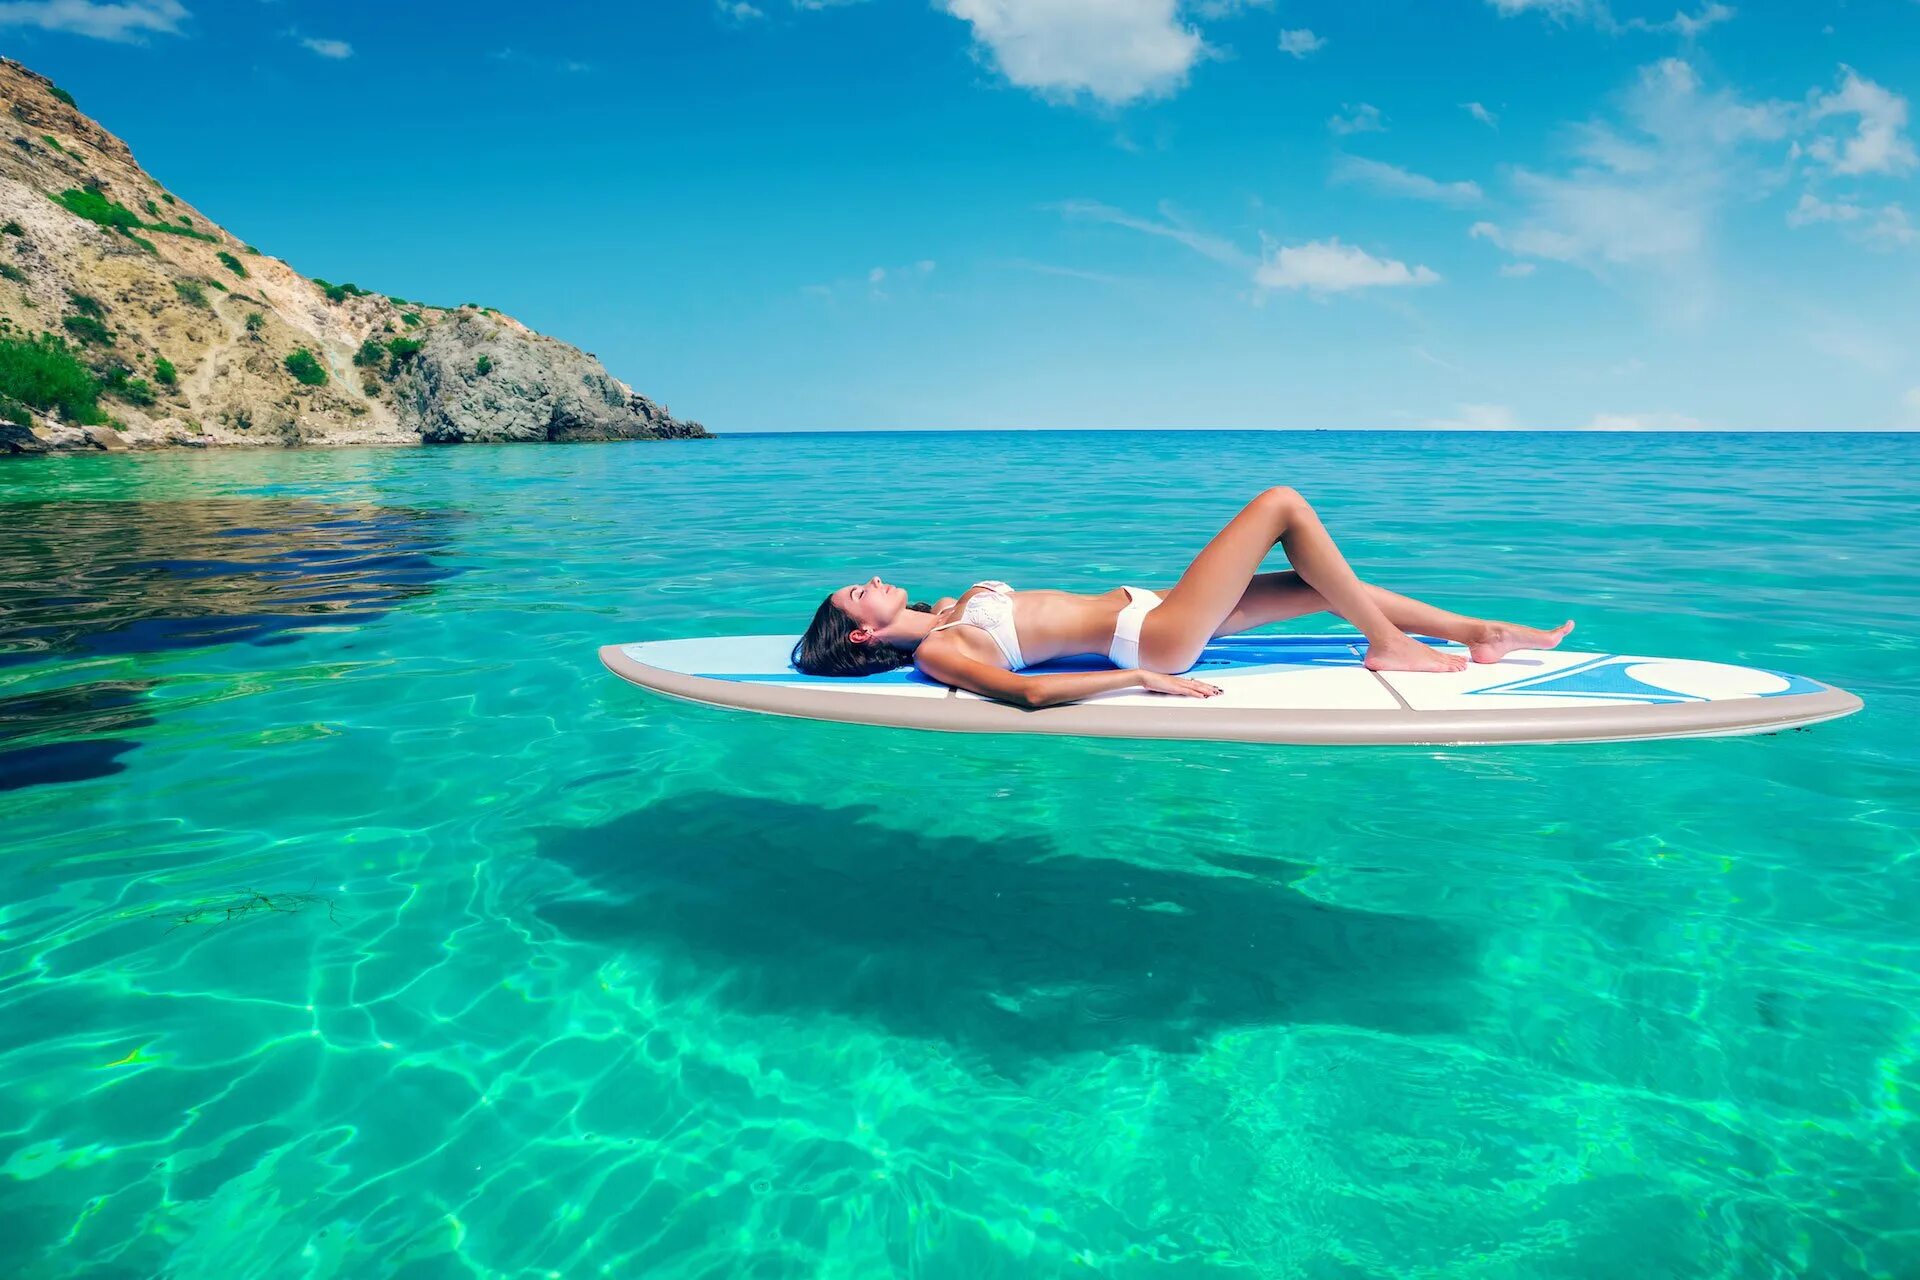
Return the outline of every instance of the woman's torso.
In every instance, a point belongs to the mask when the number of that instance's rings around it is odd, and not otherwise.
[[[1053,589],[1027,589],[1005,592],[1023,663],[1030,666],[1068,655],[1088,654],[1105,655],[1111,645],[1116,618],[1130,599],[1122,587],[1107,592],[1089,595]],[[1007,665],[1005,656],[986,631],[973,625],[940,630],[939,635],[963,634],[973,656]],[[965,592],[945,614],[943,621],[960,622],[973,598],[992,589],[977,585]]]

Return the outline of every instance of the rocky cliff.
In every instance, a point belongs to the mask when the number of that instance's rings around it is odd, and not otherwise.
[[[0,453],[73,448],[256,445],[337,445],[694,438],[709,434],[633,391],[590,356],[485,306],[432,306],[307,276],[236,238],[143,172],[126,145],[78,110],[69,94],[14,61],[0,58],[0,290]]]

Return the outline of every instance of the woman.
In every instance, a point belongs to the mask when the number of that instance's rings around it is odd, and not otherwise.
[[[906,591],[876,578],[837,589],[821,604],[791,659],[803,673],[841,676],[874,674],[913,662],[933,680],[1024,707],[1052,706],[1108,691],[1139,687],[1180,696],[1212,697],[1220,687],[1177,674],[1191,667],[1211,639],[1326,609],[1354,624],[1369,641],[1364,666],[1376,670],[1458,672],[1467,660],[1412,639],[1409,629],[1465,644],[1473,662],[1494,663],[1516,648],[1553,649],[1574,629],[1571,621],[1547,631],[1458,615],[1359,581],[1312,508],[1295,490],[1277,486],[1258,495],[1205,547],[1165,596],[1131,586],[1092,596],[1053,590],[1014,591],[1003,582],[987,581],[935,605],[909,604]],[[1067,655],[1105,654],[1117,669],[1024,676],[1017,669]],[[1293,570],[1259,574],[1259,565],[1277,542],[1284,550]]]

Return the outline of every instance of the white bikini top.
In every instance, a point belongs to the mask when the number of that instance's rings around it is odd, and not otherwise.
[[[959,617],[933,627],[933,632],[961,624],[980,627],[988,633],[1014,670],[1025,666],[1016,631],[1011,596],[1012,588],[1003,581],[985,580],[973,586],[986,589],[969,597]]]

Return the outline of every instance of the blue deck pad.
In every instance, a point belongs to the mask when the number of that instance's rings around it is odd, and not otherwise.
[[[1192,668],[1182,674],[1245,675],[1289,668],[1356,667],[1363,663],[1364,638],[1356,634],[1350,637],[1335,635],[1243,635],[1218,638],[1208,644]],[[928,678],[910,665],[867,677],[811,676],[785,665],[782,670],[757,673],[691,673],[714,679],[746,683],[849,685],[857,687],[904,685],[946,686]],[[1107,658],[1096,655],[1074,655],[1023,668],[1021,674],[1036,675],[1116,669]],[[1415,637],[1433,645],[1443,645],[1447,642],[1429,637]]]

